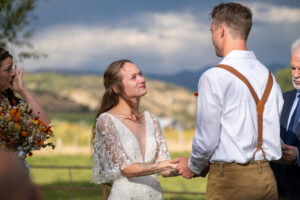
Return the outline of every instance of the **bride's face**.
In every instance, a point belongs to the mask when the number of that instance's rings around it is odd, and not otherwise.
[[[125,63],[120,71],[122,78],[122,83],[124,87],[124,91],[126,95],[130,98],[138,98],[144,96],[147,92],[146,87],[146,83],[142,73],[138,67],[135,64],[126,62],[128,63]]]

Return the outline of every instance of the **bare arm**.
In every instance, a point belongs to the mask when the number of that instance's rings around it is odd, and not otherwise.
[[[128,178],[139,176],[144,176],[154,174],[156,174],[167,171],[171,170],[175,170],[176,166],[176,164],[172,164],[168,161],[156,161],[158,162],[150,163],[135,163],[130,165],[126,168],[122,170],[122,173]],[[166,175],[171,173],[168,173],[166,172]]]
[[[50,118],[49,118],[47,113],[44,108],[43,108],[29,91],[23,86],[22,78],[23,70],[24,70],[23,66],[19,73],[18,71],[18,67],[16,65],[15,67],[15,75],[13,79],[12,86],[12,90],[18,93],[25,102],[30,105],[31,108],[33,112],[32,111],[32,116],[34,117],[38,116],[40,120],[41,120],[47,124],[51,123],[50,122]]]

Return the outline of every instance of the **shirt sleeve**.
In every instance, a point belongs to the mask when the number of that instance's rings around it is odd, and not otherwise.
[[[119,139],[118,135],[118,131],[112,119],[109,115],[103,114],[97,119],[96,125],[94,142],[93,165],[93,176],[91,182],[99,184],[104,183],[109,183],[121,177],[122,177],[121,169],[122,170],[127,167],[132,163],[124,151]]]
[[[274,82],[276,85],[276,92],[277,96],[276,94],[278,105],[277,103],[278,107],[279,108],[277,108],[279,112],[279,116],[281,116],[281,114],[284,102],[281,89],[278,83],[277,82],[275,77],[273,75],[274,81]]]
[[[193,139],[192,146],[192,150],[188,165],[191,171],[196,174],[200,174],[205,165],[209,160],[214,152],[216,148],[219,143],[220,133],[220,126],[222,108],[222,104],[220,94],[219,95],[217,84],[207,76],[204,73],[199,80],[198,89],[198,99],[197,106],[198,104],[197,113],[197,128]]]

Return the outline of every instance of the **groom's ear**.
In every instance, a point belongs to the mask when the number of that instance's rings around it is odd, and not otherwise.
[[[222,24],[220,24],[218,28],[219,34],[220,37],[223,38],[225,33],[225,26]]]

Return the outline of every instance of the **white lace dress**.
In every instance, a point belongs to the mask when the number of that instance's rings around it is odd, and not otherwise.
[[[120,199],[125,200],[129,199],[132,200],[144,200],[163,199],[161,187],[156,175],[152,175],[129,178],[126,178],[120,171],[134,163],[151,162],[161,160],[169,160],[170,158],[167,148],[158,120],[151,114],[145,111],[144,113],[146,124],[146,138],[145,161],[143,159],[139,144],[135,136],[119,119],[108,113],[104,113],[99,116],[96,123],[96,130],[94,142],[93,169],[93,176],[91,182],[99,184],[104,183],[113,183],[109,199],[112,200]]]

